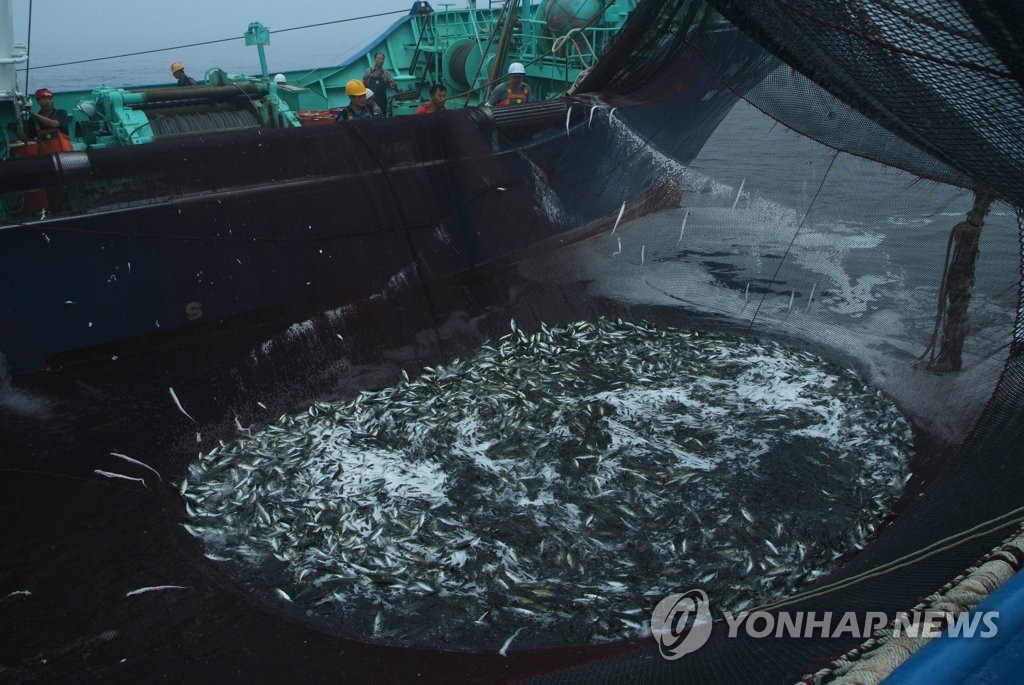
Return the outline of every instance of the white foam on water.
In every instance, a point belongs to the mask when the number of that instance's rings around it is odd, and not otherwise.
[[[1002,347],[1013,329],[1013,309],[1007,309],[1005,293],[1016,292],[1010,278],[1002,291],[976,292],[971,302],[971,329],[962,372],[941,378],[915,368],[916,357],[923,351],[931,331],[941,262],[934,265],[934,277],[924,269],[911,281],[905,266],[883,255],[886,220],[875,226],[849,219],[816,223],[780,203],[754,195],[746,208],[729,209],[729,197],[721,197],[722,206],[695,206],[665,210],[621,224],[615,237],[623,243],[623,254],[611,259],[614,246],[605,236],[594,236],[519,267],[524,277],[586,284],[586,295],[629,304],[655,305],[718,316],[756,330],[805,340],[856,360],[861,371],[934,435],[954,443],[967,433],[994,387],[1004,355],[989,353]],[[725,264],[733,282],[726,286],[707,264]],[[628,256],[645,244],[648,257],[645,266]],[[774,285],[765,285],[785,253],[787,257]],[[801,285],[790,309],[793,278]],[[679,240],[679,225],[688,213],[685,235]],[[809,307],[806,299],[812,287],[816,296]],[[786,251],[795,234],[794,249]]]

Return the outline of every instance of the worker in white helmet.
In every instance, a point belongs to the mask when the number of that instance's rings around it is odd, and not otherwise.
[[[524,82],[525,68],[521,62],[513,62],[508,68],[508,81],[497,86],[488,99],[488,103],[492,106],[503,106],[526,103],[530,101],[530,86]]]
[[[371,113],[372,119],[379,119],[384,117],[383,111],[380,105],[375,101],[375,92],[367,87],[365,97],[365,106]]]

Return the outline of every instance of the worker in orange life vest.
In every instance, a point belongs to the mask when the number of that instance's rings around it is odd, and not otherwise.
[[[530,101],[530,86],[524,82],[525,68],[521,62],[513,62],[508,68],[508,82],[498,85],[488,99],[488,104],[495,106],[503,106],[526,103]]]
[[[38,142],[37,150],[39,154],[67,151],[71,151],[73,147],[68,136],[68,114],[64,109],[54,109],[53,93],[49,89],[41,88],[35,92],[35,98],[40,108],[38,112],[33,112],[23,126],[18,128],[16,132],[19,139],[25,142],[33,139]]]
[[[24,122],[18,121],[15,130],[17,137],[23,142],[35,141],[35,148],[28,148],[28,154],[47,154],[73,151],[73,147],[68,136],[68,116],[65,110],[55,108],[53,94],[49,89],[41,88],[35,92],[34,96],[39,106],[39,112],[32,112]],[[68,200],[66,191],[60,184],[25,193],[24,207],[17,213],[21,216],[28,216],[41,211],[61,212],[68,208]]]

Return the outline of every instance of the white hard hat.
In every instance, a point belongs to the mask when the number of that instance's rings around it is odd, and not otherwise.
[[[365,96],[367,100],[370,99],[374,97],[374,93],[371,89],[367,88],[366,91]]]
[[[525,68],[523,64],[519,62],[514,62],[510,64],[508,71],[508,75],[517,74],[525,74]]]
[[[286,82],[286,78],[284,74],[280,73],[279,73],[275,75],[273,79],[275,83],[284,83]]]

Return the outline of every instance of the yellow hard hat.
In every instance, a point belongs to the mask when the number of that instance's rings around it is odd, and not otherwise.
[[[184,70],[184,64],[180,62],[176,61],[170,65],[170,70],[172,74],[173,74],[179,70]]]
[[[349,97],[358,96],[365,96],[367,91],[365,85],[360,80],[354,79],[348,81],[345,89],[346,93]]]

